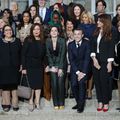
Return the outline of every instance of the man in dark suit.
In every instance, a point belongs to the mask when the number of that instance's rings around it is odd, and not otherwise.
[[[75,29],[74,32],[74,41],[70,43],[69,42],[68,49],[68,53],[71,66],[71,72],[70,70],[71,78],[71,84],[74,96],[75,96],[75,99],[77,103],[72,109],[77,109],[77,112],[80,113],[84,111],[85,102],[86,90],[86,85],[87,75],[89,70],[90,54],[90,45],[89,41],[83,38],[84,34],[83,35],[83,30],[81,29]]]
[[[39,4],[39,14],[42,18],[43,24],[48,24],[48,23],[50,20],[51,11],[45,6],[46,4],[46,0],[38,0]]]
[[[107,15],[109,19],[111,19],[111,15],[106,13],[105,12],[105,10],[107,6],[106,2],[103,0],[97,0],[96,5],[97,13],[95,14],[94,15],[95,22],[97,23],[98,17],[99,15],[104,14],[106,14]]]

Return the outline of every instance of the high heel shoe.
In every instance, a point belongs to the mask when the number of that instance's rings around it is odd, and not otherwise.
[[[18,111],[19,109],[18,105],[17,107],[13,107],[14,112],[15,111]]]
[[[38,111],[40,108],[40,104],[38,103],[39,104],[35,104],[35,107]]]
[[[33,111],[35,107],[34,108],[34,104],[29,104],[29,108],[28,108],[31,113]]]
[[[109,105],[107,104],[105,104],[103,108],[103,112],[107,112],[109,109]]]
[[[98,103],[97,111],[102,111],[103,107],[103,104],[102,103]]]
[[[92,91],[90,90],[88,90],[86,95],[86,99],[88,99],[88,100],[92,99]]]
[[[2,107],[5,112],[9,112],[11,107],[10,105],[2,105]]]
[[[54,109],[57,110],[60,108],[58,106],[54,106]]]
[[[64,109],[64,106],[59,106],[59,109],[62,110]]]

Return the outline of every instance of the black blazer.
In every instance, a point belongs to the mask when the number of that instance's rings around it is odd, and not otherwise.
[[[115,48],[113,47],[115,47],[115,43],[114,39],[110,40],[106,40],[105,37],[102,37],[100,41],[99,48],[100,61],[103,62],[107,62],[108,58],[114,58],[114,52]],[[90,52],[97,54],[97,40],[98,36],[94,36],[91,40],[92,45],[91,43],[92,47],[91,46],[92,51]]]
[[[77,49],[75,41],[70,42],[68,45],[68,55],[71,67],[71,72],[77,73],[75,72],[80,71],[84,73],[88,73],[89,69],[90,57],[90,44],[88,40],[83,39],[81,44]]]

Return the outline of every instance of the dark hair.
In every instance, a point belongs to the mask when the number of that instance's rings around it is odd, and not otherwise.
[[[29,13],[32,7],[35,7],[36,9],[36,15],[38,15],[38,10],[36,6],[37,5],[31,5],[28,9]]]
[[[84,34],[84,32],[82,28],[75,28],[74,31],[82,31],[82,34]]]
[[[12,37],[15,37],[13,29],[10,25],[5,25],[2,30],[3,31],[2,34],[3,39],[5,37],[4,32],[5,34],[5,29],[6,27],[10,27],[12,31]]]
[[[73,20],[68,18],[65,24],[65,29],[67,25],[68,20],[69,21],[72,22],[73,26],[73,30],[74,28],[74,24]]]
[[[12,18],[12,13],[10,9],[6,8],[2,11],[2,18],[5,11],[9,14],[9,16],[8,21],[11,26],[13,21]]]
[[[42,25],[43,23],[41,16],[37,15],[35,16],[34,16],[33,20],[33,24],[36,17],[37,19],[37,16],[40,20]]]
[[[101,20],[99,21],[103,23],[103,31],[102,36],[104,36],[106,40],[111,40],[112,36],[112,25],[111,21],[107,15],[106,14],[102,14],[98,16],[98,19]],[[100,31],[100,28],[97,27],[95,31],[94,35],[98,35]]]
[[[86,9],[83,7],[83,5],[80,4],[75,4],[73,5],[73,18],[75,20],[76,19],[76,16],[74,15],[74,9],[77,6],[80,8],[81,12],[80,12],[80,17],[82,13]],[[80,18],[81,18],[81,17]]]
[[[104,5],[102,6],[105,6],[106,9],[107,5],[105,1],[103,0],[97,0],[96,5],[97,8],[99,2],[100,2]]]
[[[35,38],[33,34],[33,31],[36,26],[39,26],[40,30],[40,34],[39,38],[40,36],[40,41],[43,42],[44,42],[43,33],[43,28],[41,24],[37,23],[36,23],[32,25],[30,30],[30,34],[29,38],[31,39],[28,39],[31,43],[34,39],[35,41]]]
[[[57,28],[59,35],[57,36],[62,37],[64,37],[64,35],[63,31],[61,27],[57,27],[56,25],[53,25],[49,26],[49,34],[50,32],[53,27]],[[50,38],[50,33],[49,36]]]
[[[119,3],[116,7],[116,12],[120,6],[120,5]]]
[[[26,12],[29,16],[29,24],[31,21],[31,15],[29,11],[24,11],[22,14],[22,18],[21,23],[18,27],[18,30],[22,29],[20,28],[24,26],[24,24],[23,17]]]

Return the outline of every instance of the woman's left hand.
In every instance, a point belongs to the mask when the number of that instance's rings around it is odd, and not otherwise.
[[[107,65],[107,69],[108,71],[106,72],[111,72],[112,70],[112,63],[110,62],[109,61]]]
[[[63,71],[64,70],[60,69],[58,71],[58,77],[61,77],[63,75]]]

